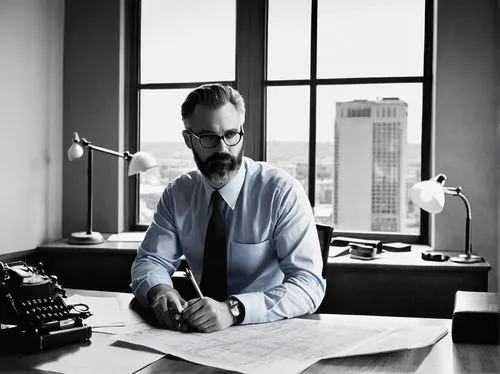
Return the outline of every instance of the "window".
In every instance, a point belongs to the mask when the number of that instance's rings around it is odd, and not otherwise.
[[[429,110],[430,91],[429,46],[430,34],[425,35],[431,21],[430,3],[423,0],[398,1],[394,0],[347,0],[341,1],[315,0],[269,0],[267,31],[269,37],[266,88],[267,94],[266,109],[267,161],[283,168],[300,180],[307,190],[318,222],[335,226],[336,230],[350,234],[365,232],[374,235],[396,235],[413,236],[416,241],[422,240],[421,213],[409,202],[408,190],[411,185],[419,180],[429,156],[422,153],[422,139],[428,141],[428,124],[422,113]]]
[[[141,0],[137,5],[140,22],[138,57],[137,97],[139,149],[152,153],[160,166],[141,174],[138,189],[139,201],[136,220],[137,225],[148,225],[151,221],[156,204],[167,184],[177,176],[196,167],[191,152],[185,145],[181,133],[184,128],[180,113],[181,104],[191,89],[203,83],[217,81],[234,85],[235,73],[236,4],[234,0],[213,0],[209,1],[189,0]],[[185,16],[189,14],[189,23]]]
[[[158,169],[142,175],[137,190],[132,191],[138,202],[132,221],[141,229],[149,224],[154,207],[164,187],[171,179],[195,166],[192,156],[183,143],[181,131],[180,105],[189,90],[205,82],[225,82],[237,88],[247,100],[246,153],[255,159],[261,159],[282,168],[299,180],[308,194],[318,222],[335,226],[336,231],[366,237],[397,236],[409,242],[427,242],[428,218],[409,202],[407,192],[413,183],[429,175],[431,88],[432,0],[341,0],[214,0],[210,1],[138,0],[136,16],[138,24],[137,51],[136,97],[137,125],[132,121],[138,148],[155,154],[160,164]]]

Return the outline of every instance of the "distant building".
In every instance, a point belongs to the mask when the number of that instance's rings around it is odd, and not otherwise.
[[[401,231],[406,227],[406,178],[405,165],[406,161],[407,111],[408,107],[407,103],[397,98],[385,98],[375,101],[359,100],[336,103],[335,133],[333,197],[334,213],[334,224],[338,230],[347,230],[386,231],[390,232]]]

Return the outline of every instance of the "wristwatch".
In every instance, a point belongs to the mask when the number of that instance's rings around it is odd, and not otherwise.
[[[236,298],[234,297],[229,297],[228,301],[230,312],[233,318],[233,322],[234,324],[238,324],[242,322],[244,318],[244,307],[242,303]]]

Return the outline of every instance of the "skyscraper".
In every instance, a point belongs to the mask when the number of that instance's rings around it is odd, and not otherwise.
[[[346,230],[386,231],[390,232],[401,231],[405,226],[406,204],[405,163],[408,104],[398,98],[384,98],[376,101],[360,100],[336,102],[334,169],[334,223],[337,229]]]

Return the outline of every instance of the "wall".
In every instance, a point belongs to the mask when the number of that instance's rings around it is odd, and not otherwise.
[[[63,144],[67,149],[71,144],[72,135],[74,131],[94,144],[120,152],[124,151],[124,91],[123,38],[120,34],[121,29],[122,9],[120,0],[87,0],[66,0],[64,55],[64,117]],[[124,183],[124,167],[122,159],[94,151],[93,183],[94,187],[94,231],[107,232],[119,232],[123,230],[124,219],[123,215],[124,203],[123,193]],[[64,188],[63,201],[63,236],[75,231],[85,231],[87,226],[87,154],[80,159],[70,163],[65,157],[63,164],[63,184]]]
[[[0,189],[0,210],[2,214],[0,229],[0,254],[10,252],[32,249],[46,241],[56,239],[61,236],[62,184],[62,158],[61,145],[62,123],[62,92],[64,0],[1,0],[0,6],[0,147],[3,156]]]
[[[473,250],[484,256],[493,267],[489,280],[489,287],[492,292],[498,289],[499,274],[498,259],[499,243],[497,202],[499,197],[498,170],[498,149],[496,108],[498,104],[495,83],[497,62],[496,58],[498,10],[496,0],[438,0],[438,9],[435,82],[435,173],[442,172],[448,176],[447,185],[452,186],[460,185],[471,204],[472,216],[472,234]],[[445,210],[435,217],[435,247],[439,249],[452,249],[463,250],[465,246],[465,206],[459,197],[447,196]]]

